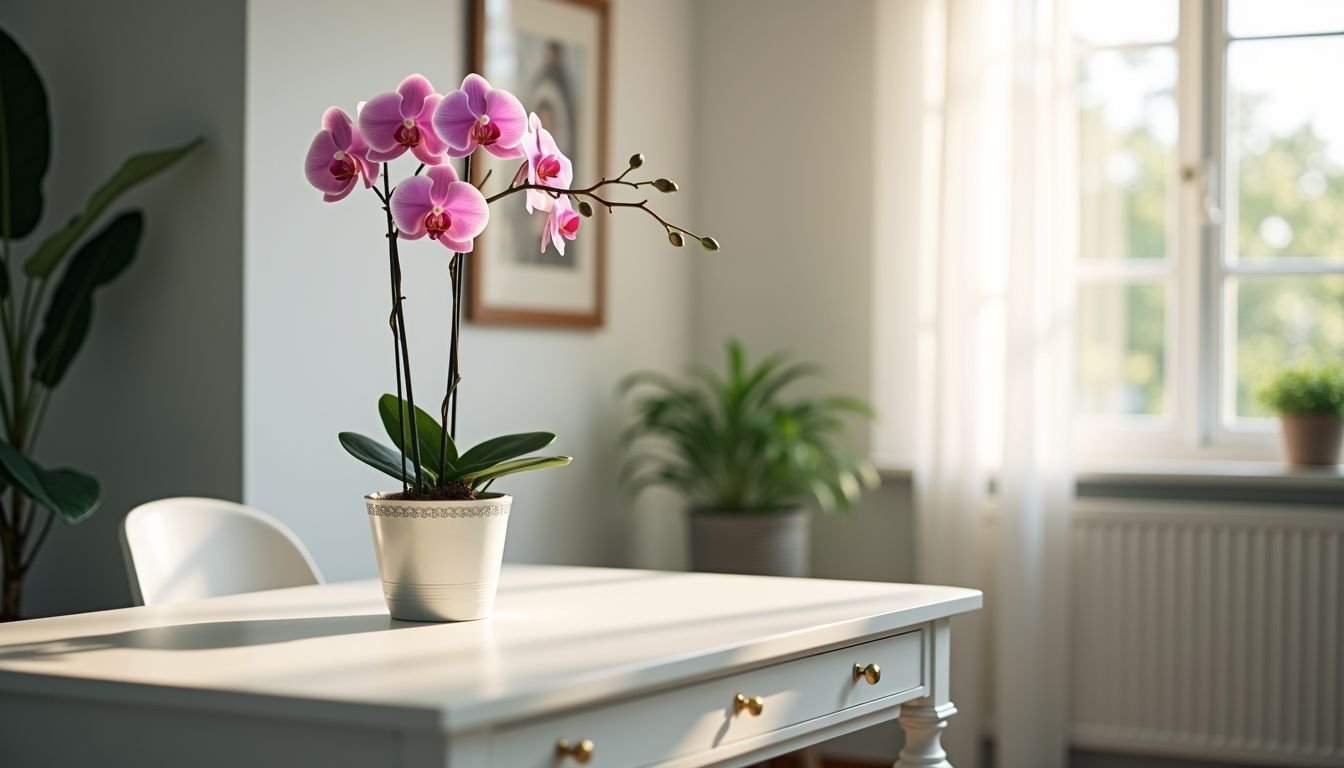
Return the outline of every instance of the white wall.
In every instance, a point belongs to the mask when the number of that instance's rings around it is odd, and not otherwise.
[[[54,127],[53,155],[45,189],[47,205],[41,229],[17,250],[20,264],[40,240],[82,207],[89,194],[130,154],[204,136],[206,145],[170,172],[127,196],[112,212],[135,206],[146,209],[147,228],[136,264],[96,296],[92,329],[80,357],[55,395],[37,451],[43,463],[78,467],[102,479],[103,507],[76,528],[57,524],[30,576],[25,613],[39,615],[115,607],[130,602],[115,529],[125,512],[139,502],[168,495],[199,494],[237,499],[241,493],[241,295],[243,2],[47,0],[0,5],[0,23],[26,48],[47,83]]]
[[[324,108],[337,103],[353,113],[356,100],[393,88],[408,72],[421,71],[442,91],[460,82],[464,14],[459,2],[397,0],[379,5],[378,16],[390,23],[363,23],[369,4],[360,0],[329,1],[319,16],[293,4],[254,1],[248,7],[245,216],[244,497],[294,526],[331,580],[375,574],[361,495],[386,488],[386,478],[347,457],[334,436],[345,428],[380,435],[374,401],[394,387],[386,319],[389,304],[383,215],[370,192],[327,206],[303,179],[300,163]],[[691,262],[640,215],[616,215],[610,225],[607,324],[597,332],[491,328],[469,325],[464,329],[460,427],[468,442],[510,431],[546,429],[560,434],[555,449],[577,457],[571,467],[522,476],[506,488],[516,496],[506,557],[514,561],[625,564],[656,548],[657,530],[638,539],[615,483],[617,415],[613,402],[615,382],[633,368],[679,366],[690,354]],[[692,191],[693,135],[682,128],[694,108],[689,51],[694,50],[691,4],[638,0],[613,1],[610,168],[620,171],[630,153],[644,151],[652,171],[677,177]],[[437,404],[446,369],[447,261],[441,248],[418,242],[402,248],[408,299],[406,307],[418,401]],[[687,218],[691,200],[678,195],[661,201],[671,218]],[[660,517],[656,498],[640,512],[657,522]]]
[[[812,390],[843,391],[874,400],[882,413],[887,459],[909,459],[910,387],[877,375],[874,362],[897,358],[913,337],[913,265],[917,244],[918,172],[886,178],[876,172],[893,158],[918,168],[920,4],[854,0],[841,4],[796,0],[703,0],[700,4],[698,172],[702,186],[697,216],[703,228],[720,236],[723,253],[700,257],[696,286],[695,353],[698,360],[721,367],[724,339],[739,336],[757,357],[781,348],[822,364],[828,373]],[[857,519],[818,519],[813,569],[820,576],[891,579],[911,577],[909,486],[897,475],[866,500]],[[855,435],[854,448],[868,451],[874,435],[864,428]],[[875,323],[878,313],[895,314],[894,323]]]
[[[913,356],[915,257],[919,247],[922,3],[913,1],[700,0],[697,143],[701,192],[696,220],[722,240],[723,252],[699,258],[693,344],[697,360],[721,367],[725,338],[740,337],[756,357],[782,348],[824,365],[828,375],[812,391],[842,391],[871,399],[882,413],[882,426],[855,434],[855,449],[874,450],[887,466],[907,464],[912,454],[913,378],[887,375]],[[888,473],[881,488],[865,498],[856,517],[818,517],[814,523],[813,576],[901,581],[913,580],[912,492],[905,473]],[[889,760],[899,746],[899,730],[888,724],[848,738],[831,750]],[[880,176],[878,168],[902,168],[897,175]]]

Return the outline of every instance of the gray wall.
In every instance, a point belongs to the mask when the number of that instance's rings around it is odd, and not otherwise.
[[[200,0],[139,0],[130,4],[93,0],[44,0],[4,3],[0,22],[34,58],[49,91],[54,129],[53,160],[46,184],[47,209],[42,229],[17,251],[22,260],[40,239],[82,207],[89,194],[132,152],[160,148],[202,135],[206,146],[169,173],[131,194],[115,211],[133,205],[147,209],[147,229],[137,263],[97,297],[92,331],[82,353],[53,399],[38,453],[44,463],[82,468],[103,480],[103,506],[93,518],[75,527],[57,525],[31,574],[25,613],[40,615],[115,607],[130,601],[115,530],[126,510],[143,501],[169,495],[196,494],[238,499],[241,495],[241,422],[243,3]]]

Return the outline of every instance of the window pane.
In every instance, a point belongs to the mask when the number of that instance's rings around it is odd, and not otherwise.
[[[1256,397],[1256,391],[1283,365],[1292,363],[1338,361],[1344,352],[1344,275],[1293,275],[1289,276],[1244,276],[1230,279],[1228,304],[1236,310],[1235,381],[1230,383],[1235,387],[1236,415],[1241,417],[1270,415]]]
[[[1166,334],[1166,297],[1164,285],[1155,281],[1135,284],[1114,283],[1083,285],[1079,291],[1077,360],[1079,369],[1078,401],[1081,412],[1090,415],[1160,415],[1166,412],[1165,340]]]
[[[1234,185],[1229,197],[1236,208],[1236,231],[1228,233],[1230,253],[1243,259],[1306,258],[1344,260],[1344,101],[1339,98],[1335,74],[1344,70],[1344,38],[1329,37],[1237,42],[1228,47],[1228,169]]]
[[[1157,259],[1165,257],[1170,211],[1169,187],[1174,171],[1178,120],[1174,95],[1177,63],[1174,50],[1166,47],[1129,51],[1108,51],[1091,54],[1083,60],[1079,89],[1080,217],[1080,257],[1087,259]]]
[[[1073,31],[1079,40],[1092,45],[1114,45],[1134,43],[1150,43],[1171,42],[1177,36],[1179,0],[1129,0],[1122,2],[1115,0],[1073,0],[1070,10]]]
[[[1230,0],[1228,7],[1228,33],[1235,37],[1276,35],[1344,31],[1344,4],[1335,0]]]

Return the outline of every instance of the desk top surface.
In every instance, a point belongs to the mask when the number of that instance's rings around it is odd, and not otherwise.
[[[108,698],[135,704],[234,709],[256,714],[272,711],[370,724],[378,720],[454,730],[516,719],[736,670],[771,660],[833,647],[981,607],[979,591],[939,586],[550,566],[505,566],[493,618],[449,625],[391,621],[376,580],[347,582],[27,621],[0,627],[0,692]]]

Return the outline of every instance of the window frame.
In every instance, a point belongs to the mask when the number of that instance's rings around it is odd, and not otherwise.
[[[1236,345],[1235,305],[1229,302],[1232,280],[1242,275],[1344,274],[1344,263],[1288,260],[1266,264],[1234,261],[1227,227],[1236,226],[1236,181],[1229,169],[1226,127],[1227,58],[1231,44],[1238,40],[1287,39],[1324,36],[1320,34],[1287,34],[1233,38],[1227,31],[1227,0],[1178,0],[1179,27],[1175,41],[1144,43],[1143,47],[1171,45],[1177,54],[1176,97],[1178,128],[1173,179],[1169,179],[1174,201],[1166,269],[1140,269],[1131,262],[1111,270],[1137,277],[1155,273],[1165,274],[1167,296],[1165,370],[1169,412],[1163,417],[1081,415],[1076,419],[1079,454],[1083,459],[1262,460],[1278,456],[1277,422],[1270,418],[1235,419]],[[1096,284],[1101,268],[1080,267],[1078,285]],[[1080,47],[1076,61],[1091,52],[1127,46]]]

